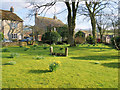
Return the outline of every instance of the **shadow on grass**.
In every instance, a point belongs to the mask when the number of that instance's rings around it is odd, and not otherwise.
[[[101,47],[92,47],[94,46],[90,47],[88,46],[86,47],[78,47],[82,49],[82,48],[85,49],[83,48],[90,49],[102,49],[100,48],[104,49],[108,49],[108,50],[113,48],[109,48]]]
[[[52,72],[50,70],[30,70],[29,73],[45,73]]]
[[[106,67],[115,68],[120,68],[120,63],[116,62],[112,63],[114,62],[110,63],[106,63],[100,64]]]
[[[98,50],[96,51],[92,51],[95,52],[102,52],[107,50]]]
[[[13,58],[15,57],[7,56],[2,56],[2,58]]]
[[[13,65],[15,64],[6,63],[4,64],[1,65]]]
[[[118,59],[118,56],[87,56],[83,57],[71,57],[71,59],[86,60],[106,60],[109,59],[107,60],[112,59]]]

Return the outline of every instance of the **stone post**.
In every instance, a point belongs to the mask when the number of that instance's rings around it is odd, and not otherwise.
[[[50,49],[50,53],[52,56],[53,51],[53,47],[51,45]]]
[[[68,56],[68,47],[66,47],[65,50],[65,56]]]

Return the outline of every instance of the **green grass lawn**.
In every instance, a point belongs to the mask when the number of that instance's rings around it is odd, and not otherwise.
[[[49,48],[43,50],[43,46],[37,46],[36,50],[33,49],[33,46],[30,46],[30,48],[28,51],[24,51],[24,47],[8,47],[9,52],[3,52],[2,55],[2,88],[118,88],[118,68],[119,70],[118,63],[118,51],[107,46],[99,44],[98,46],[90,46],[86,45],[77,45],[77,47],[69,47],[69,56],[67,57],[53,56],[50,55]],[[49,65],[55,61],[60,61],[61,63],[60,67],[55,71],[53,72],[49,72]],[[53,46],[55,52],[64,52],[64,48],[63,50],[59,50],[60,47],[64,47],[65,46],[55,45],[57,46]],[[14,58],[9,58],[10,54],[14,52],[19,54],[20,55]],[[10,61],[14,61],[17,63],[14,65],[3,65],[8,62]],[[33,59],[35,56],[41,56],[45,58],[38,60]],[[99,65],[94,63],[99,62]],[[102,49],[99,48],[103,47],[102,48]]]

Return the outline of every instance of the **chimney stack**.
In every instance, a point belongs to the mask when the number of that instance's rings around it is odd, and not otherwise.
[[[10,9],[11,12],[14,12],[14,8],[12,6]]]
[[[57,20],[56,19],[58,18],[54,15],[53,19]]]

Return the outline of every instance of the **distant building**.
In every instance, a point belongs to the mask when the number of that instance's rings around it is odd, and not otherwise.
[[[80,38],[79,36],[75,38],[75,42],[78,43],[85,43],[87,37],[93,34],[90,33],[92,32],[87,31],[83,30],[85,31],[80,31],[82,32],[82,36]]]
[[[107,34],[102,36],[102,42],[105,43],[111,43],[111,38],[115,37],[114,36],[113,33],[111,34]],[[100,34],[98,34],[97,39],[99,43],[101,41]]]
[[[33,33],[32,28],[28,27],[29,26],[24,26],[23,33],[23,37],[25,38],[29,37],[33,37]],[[31,25],[31,27],[32,27],[32,26]]]
[[[1,22],[1,26],[0,31],[3,32],[4,36],[4,38],[8,40],[12,40],[16,39],[17,40],[21,40],[23,37],[23,20],[18,16],[14,13],[14,8],[12,7],[11,6],[10,11],[6,10],[0,10],[0,17],[2,18]]]
[[[112,37],[113,39],[114,35],[105,35],[104,37],[104,41],[105,43],[109,43],[110,44],[111,43],[111,39]]]
[[[35,36],[35,40],[37,41],[41,41],[42,36],[45,32],[52,31],[56,31],[57,26],[58,27],[60,27],[64,26],[64,23],[58,19],[57,18],[55,15],[53,18],[51,18],[38,16],[37,12],[35,15],[35,25],[33,31],[33,32]]]

